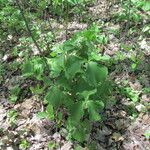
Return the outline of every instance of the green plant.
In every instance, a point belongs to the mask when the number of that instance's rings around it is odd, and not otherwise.
[[[39,95],[43,93],[44,92],[44,88],[40,87],[40,85],[38,84],[34,87],[30,87],[31,92],[35,95]]]
[[[94,56],[99,55],[99,50],[96,45],[105,43],[105,41],[101,40],[103,36],[99,35],[99,30],[97,26],[93,25],[91,28],[84,31],[78,33],[73,37],[59,46],[53,48],[52,54],[50,54],[52,58],[47,58],[47,63],[50,66],[46,66],[42,58],[36,57],[30,60],[26,61],[23,67],[23,74],[27,77],[34,77],[38,80],[43,81],[46,85],[44,76],[45,68],[49,67],[49,80],[51,80],[50,84],[48,85],[49,89],[45,97],[46,101],[50,104],[47,106],[51,108],[46,111],[52,114],[53,117],[60,126],[64,115],[66,116],[66,127],[68,131],[68,138],[77,140],[83,142],[90,133],[93,122],[101,120],[100,111],[102,111],[107,101],[109,95],[111,91],[111,82],[107,78],[108,73],[108,69],[97,60]]]
[[[131,35],[133,31],[130,29],[133,27],[138,25],[136,24],[140,24],[142,22],[143,18],[140,11],[136,6],[134,2],[133,1],[135,0],[124,0],[126,1],[121,1],[121,7],[122,7],[121,11],[119,11],[114,15],[117,21],[122,22],[126,23],[125,24],[125,32],[129,33],[127,34],[129,35],[130,33]]]
[[[38,112],[37,115],[37,117],[41,119],[46,118],[52,120],[54,120],[54,111],[52,105],[48,105],[46,109],[46,111],[42,112]]]
[[[8,32],[14,33],[14,31],[17,33],[23,29],[24,29],[24,23],[21,16],[20,17],[20,12],[15,5],[14,1],[6,0],[0,0],[0,21],[1,27],[5,32],[6,28],[8,31],[6,32],[10,33]]]
[[[137,68],[138,70],[139,65],[141,64],[144,59],[144,55],[143,52],[137,50],[136,54],[133,50],[132,53],[130,55],[130,60],[132,61],[131,68],[134,72]],[[135,50],[136,50],[136,49],[135,48]]]
[[[18,97],[19,94],[21,89],[20,89],[19,85],[17,85],[13,87],[10,92],[9,100],[13,103],[15,103],[17,101]]]
[[[142,28],[142,32],[146,34],[147,35],[149,35],[150,33],[150,25],[148,24],[149,25],[144,25],[143,30]]]
[[[150,130],[146,130],[144,134],[144,136],[147,138],[145,139],[150,139]]]
[[[48,144],[48,146],[49,150],[51,150],[57,147],[57,143],[53,141],[50,141]]]
[[[68,22],[68,21],[72,19],[72,16],[78,16],[80,18],[80,22],[82,19],[82,21],[87,17],[82,18],[84,17],[82,16],[86,11],[86,7],[90,2],[90,4],[96,0],[52,0],[52,3],[50,8],[49,6],[49,10],[51,10],[53,14],[54,14],[59,17],[58,18],[59,20],[63,18],[65,20],[66,26]]]
[[[28,149],[30,145],[28,141],[25,139],[21,140],[21,141],[19,145],[19,148],[22,150],[27,150]]]
[[[150,88],[149,87],[145,87],[144,89],[143,87],[143,93],[145,94],[149,94],[150,92]]]
[[[148,0],[132,0],[133,5],[139,9],[141,9],[145,11],[145,12],[150,11],[150,1]]]
[[[130,87],[127,87],[123,88],[122,92],[131,100],[134,102],[137,102],[139,99],[139,95],[140,93],[139,92],[134,90]]]
[[[12,124],[15,124],[16,122],[16,121],[18,114],[16,110],[12,109],[8,111],[7,114],[8,121]]]

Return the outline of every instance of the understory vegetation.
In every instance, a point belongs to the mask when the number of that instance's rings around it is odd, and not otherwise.
[[[150,0],[40,0],[0,0],[0,101],[0,149],[5,150],[92,150],[144,150],[150,150],[150,119],[149,115],[150,107],[150,24]]]

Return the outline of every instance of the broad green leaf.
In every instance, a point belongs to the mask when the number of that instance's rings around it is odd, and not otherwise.
[[[41,62],[37,63],[35,61],[34,66],[34,73],[35,77],[39,80],[42,80],[42,76],[44,71],[44,67],[42,63]]]
[[[58,120],[59,121],[61,122],[63,118],[63,116],[62,112],[58,112],[57,114]]]
[[[73,39],[71,39],[69,40],[65,42],[64,42],[63,46],[62,46],[64,51],[67,52],[71,52],[75,49],[75,45]]]
[[[47,113],[48,113],[48,117],[50,120],[54,120],[54,113],[53,106],[49,104],[46,109]]]
[[[97,62],[90,61],[87,66],[86,75],[88,83],[93,86],[97,86],[103,82],[104,82],[106,78],[108,73],[108,69],[104,66],[101,66],[96,63]]]
[[[52,80],[47,76],[45,76],[44,75],[43,80],[45,87],[49,86],[53,84]]]
[[[72,90],[76,93],[82,93],[84,91],[89,91],[93,90],[93,87],[88,84],[88,80],[87,82],[84,78],[83,80],[84,76],[83,75],[83,79],[80,75],[80,77],[76,78],[76,81],[72,83],[74,83],[72,86]]]
[[[58,85],[63,87],[68,90],[72,89],[71,88],[70,84],[70,80],[67,80],[65,76],[62,74],[63,75],[59,76],[56,82],[57,85],[58,83]]]
[[[38,112],[37,115],[38,118],[41,119],[47,118],[48,114],[45,112]]]
[[[53,77],[54,78],[59,76],[61,72],[64,68],[64,55],[54,58],[52,58],[50,63],[51,69],[51,77]]]
[[[92,52],[90,58],[91,56],[91,60],[95,61],[108,62],[110,61],[111,57],[109,55],[105,55],[103,56],[97,54],[96,52]]]
[[[33,65],[32,62],[28,61],[24,63],[23,66],[23,70],[22,68],[23,75],[28,77],[32,75],[33,75],[34,71]]]
[[[101,111],[104,107],[104,103],[101,101],[91,101],[89,100],[87,104],[88,110],[90,116],[90,120],[93,121],[97,121],[101,120],[100,113],[99,115],[100,109]]]
[[[42,80],[42,77],[44,72],[45,64],[43,63],[45,63],[43,59],[44,58],[40,58],[38,57],[32,60],[32,61],[34,69],[34,75],[38,80]]]
[[[23,75],[27,77],[33,76],[37,78],[38,80],[42,80],[42,76],[44,71],[45,66],[44,64],[44,60],[42,58],[36,57],[32,59],[27,61],[24,63],[22,71],[23,71]]]
[[[94,25],[92,25],[90,29],[86,30],[85,30],[82,32],[81,33],[83,34],[84,38],[87,38],[87,41],[89,42],[93,41],[91,42],[97,42],[98,38],[97,40],[98,34],[100,31],[98,28],[98,26]]]
[[[65,95],[63,93],[58,87],[54,86],[51,88],[50,89],[45,98],[52,106],[57,108],[58,107],[62,104],[65,97]]]
[[[77,122],[75,123],[79,122],[82,117],[83,117],[84,113],[83,107],[83,103],[79,101],[79,102],[74,103],[71,107],[70,105],[69,113],[70,111],[70,117],[68,118],[70,118],[72,122]]]
[[[76,74],[77,73],[82,72],[81,67],[81,66],[83,62],[80,58],[74,55],[71,55],[66,58],[65,69],[65,75],[67,79],[73,79]]]
[[[145,11],[150,11],[150,1],[145,1],[143,7],[141,8]]]
[[[86,133],[85,128],[79,129],[78,127],[72,135],[74,139],[80,142],[81,142],[85,141],[86,137]]]
[[[84,96],[82,97],[86,100],[89,100],[89,97],[97,92],[97,89],[93,89],[95,90],[85,91],[81,92],[83,93],[79,93],[79,95]]]
[[[91,123],[90,125],[91,122],[89,120],[85,119],[85,120],[81,122],[76,125],[74,125],[73,132],[72,133],[72,137],[76,140],[80,142],[86,141],[87,138],[91,130]]]
[[[112,90],[112,83],[111,82],[107,80],[108,81],[103,82],[100,86],[97,87],[97,93],[94,95],[98,97],[96,98],[101,98],[103,100],[108,98],[108,95],[110,95]]]

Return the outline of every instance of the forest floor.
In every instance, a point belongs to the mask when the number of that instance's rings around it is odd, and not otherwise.
[[[90,137],[91,142],[96,145],[96,150],[150,150],[150,141],[145,136],[146,131],[150,133],[150,113],[149,115],[150,107],[150,92],[145,92],[150,86],[150,44],[150,38],[146,37],[139,41],[140,34],[134,33],[127,38],[126,37],[126,31],[121,29],[124,29],[124,24],[117,23],[114,19],[110,18],[114,12],[119,11],[120,5],[117,3],[109,7],[110,3],[105,0],[100,0],[96,5],[88,7],[87,14],[96,24],[100,24],[104,20],[103,31],[109,38],[109,43],[106,45],[104,54],[116,58],[121,52],[126,59],[116,64],[110,71],[110,78],[121,88],[129,92],[125,95],[115,92],[113,94],[114,100],[108,104],[109,107],[105,109],[103,122],[95,123]],[[32,81],[25,81],[18,69],[11,70],[11,64],[20,59],[19,56],[16,58],[11,58],[11,48],[20,43],[13,41],[15,37],[13,37],[1,45],[2,49],[5,48],[5,54],[0,62],[7,62],[6,69],[0,89],[0,150],[16,150],[23,149],[22,147],[27,147],[24,149],[32,150],[46,150],[50,149],[71,150],[78,146],[78,150],[89,150],[85,147],[80,145],[76,142],[70,142],[65,139],[67,130],[64,128],[57,130],[55,127],[55,123],[47,119],[40,119],[37,117],[37,113],[43,111],[45,107],[40,97],[34,95],[28,94],[29,85],[33,84]],[[142,59],[137,71],[133,72],[131,68],[130,57],[133,53],[138,53],[138,51],[124,51],[121,47],[121,43],[131,46],[137,43],[141,46],[140,48],[144,53],[144,59]],[[25,96],[23,100],[19,101],[15,104],[10,103],[8,99],[10,89],[17,84],[21,85],[21,88]],[[75,32],[82,30],[88,27],[88,24],[79,23],[77,20],[68,23],[68,33],[70,37]],[[55,21],[52,25],[53,27],[62,31],[57,33],[57,41],[62,43],[65,39],[64,32],[65,25],[62,24]],[[111,31],[113,30],[120,30],[119,36],[112,32]],[[134,98],[139,100],[134,103]]]

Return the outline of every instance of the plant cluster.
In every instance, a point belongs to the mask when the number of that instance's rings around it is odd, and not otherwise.
[[[105,38],[99,34],[99,30],[97,26],[93,25],[90,29],[86,29],[86,30],[78,33],[70,39],[66,41],[62,44],[53,48],[53,50],[50,54],[50,58],[33,57],[31,60],[27,60],[23,66],[23,75],[27,77],[33,77],[38,80],[43,82],[45,90],[48,89],[46,94],[45,99],[48,103],[48,107],[47,110],[49,114],[49,118],[54,119],[62,125],[63,120],[65,119],[65,126],[68,130],[68,138],[77,140],[82,142],[86,139],[90,132],[92,127],[93,122],[101,120],[100,112],[103,110],[108,99],[108,97],[111,92],[111,82],[107,79],[108,71],[107,67],[103,65],[98,61],[96,56],[99,55],[99,49],[95,46],[100,43],[103,44]]]
[[[15,4],[15,2],[10,0],[0,0],[0,23],[1,27],[0,32],[2,32],[4,34],[9,33],[13,34],[14,32],[14,31],[19,34],[20,30],[24,29],[24,21],[21,16],[20,13],[20,12]]]
[[[119,11],[116,15],[116,19],[119,21],[125,21],[129,23],[130,21],[130,25],[134,25],[140,23],[142,23],[140,22],[144,19],[143,18],[141,11],[145,13],[149,11],[150,11],[150,2],[147,0],[125,0],[127,1],[122,1],[121,6],[122,4],[122,9],[120,13]]]

